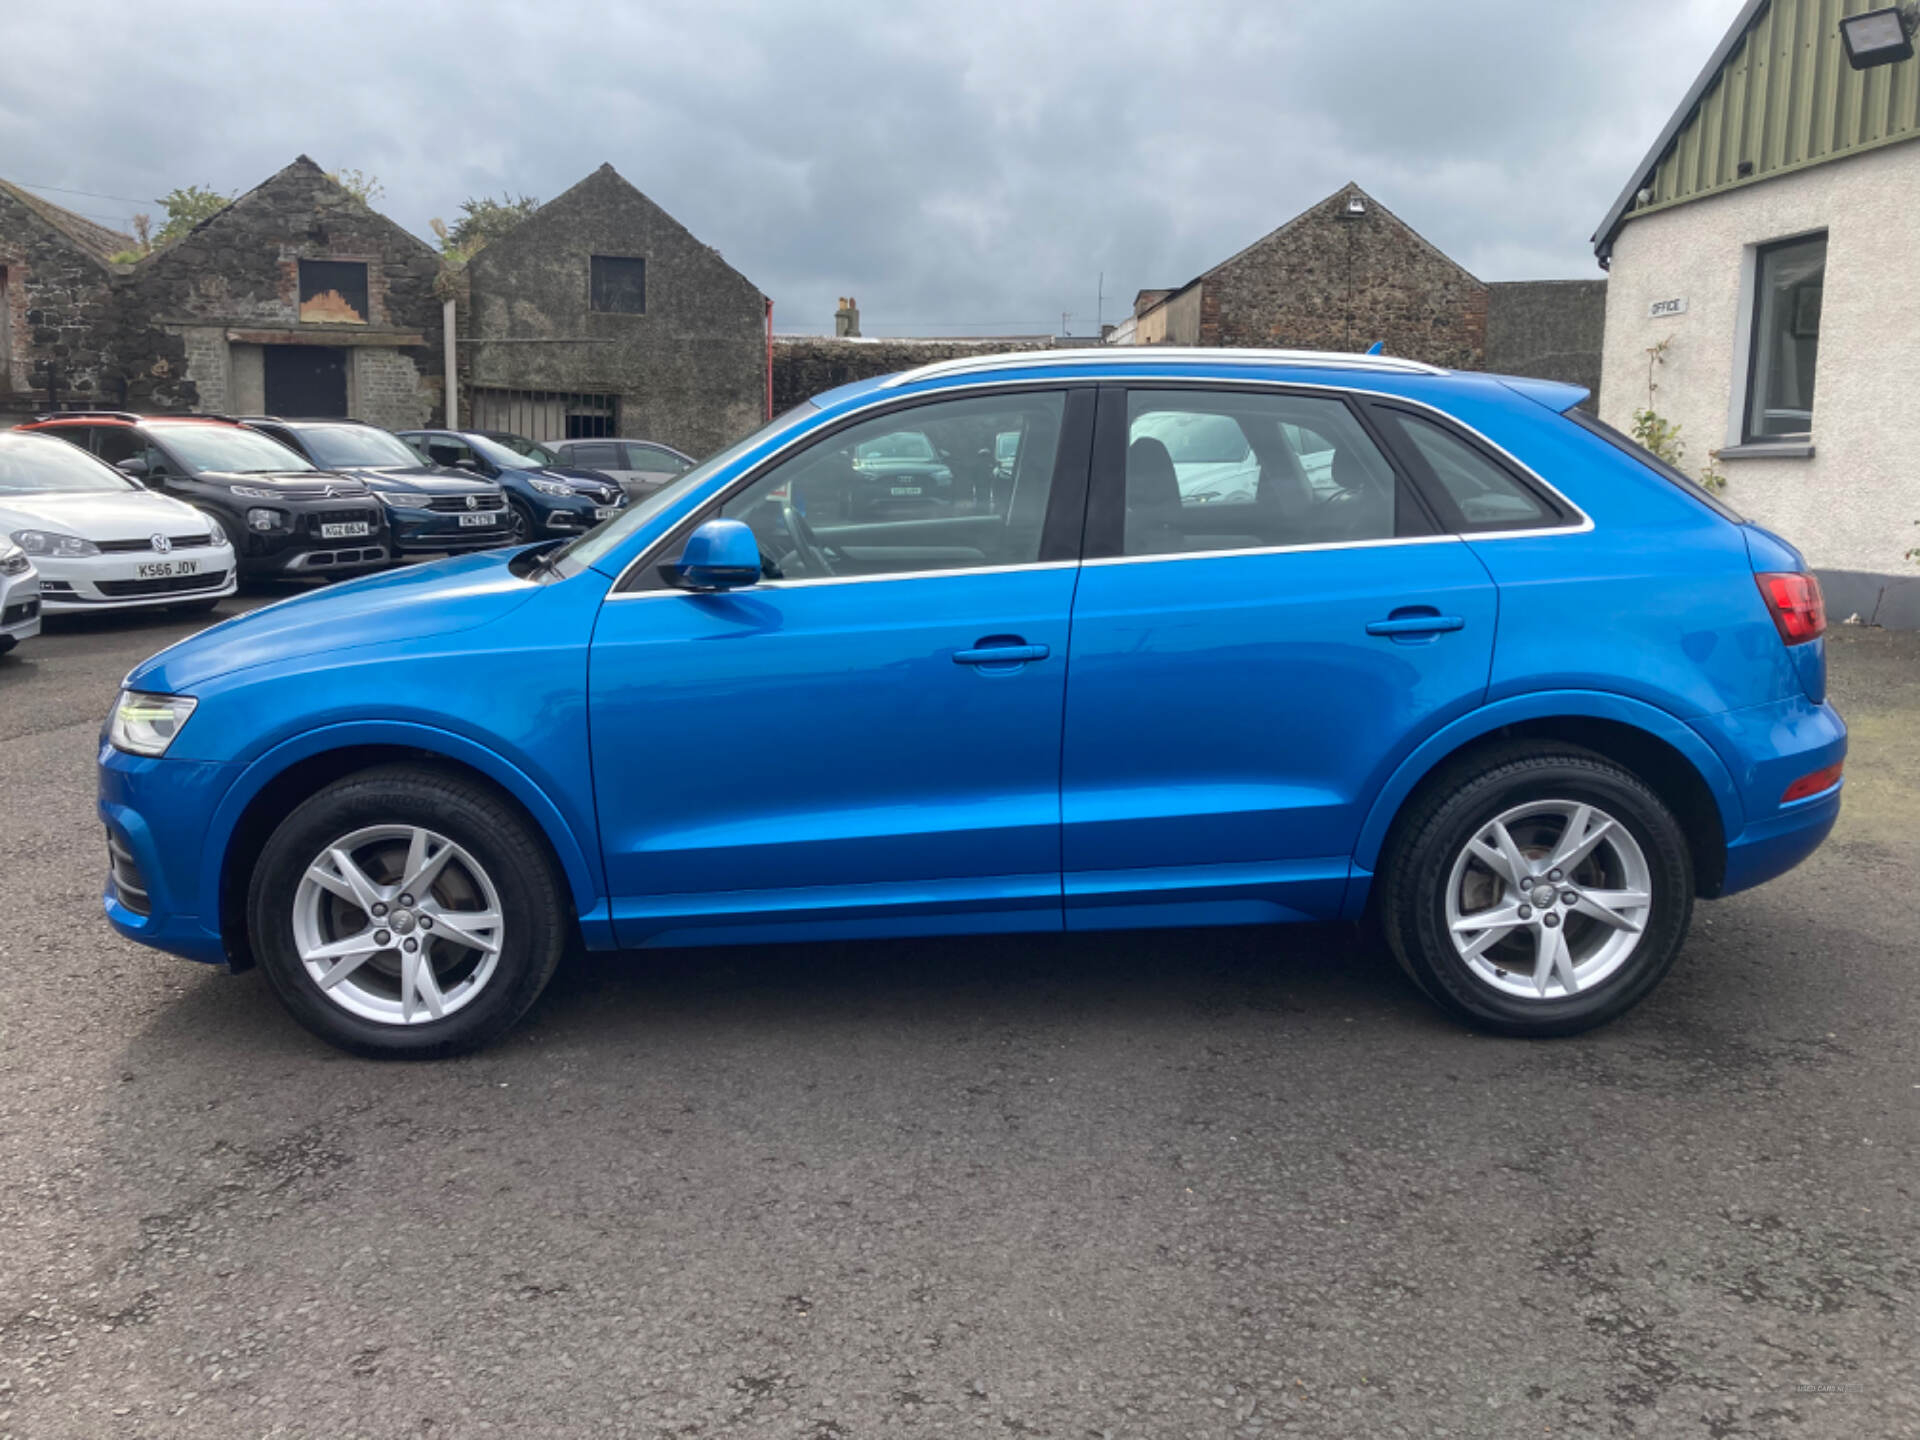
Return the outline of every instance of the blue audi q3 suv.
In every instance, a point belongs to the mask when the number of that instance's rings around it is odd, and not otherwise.
[[[262,969],[296,1018],[332,1043],[374,1055],[445,1055],[495,1038],[534,1002],[571,938],[591,949],[1354,919],[1372,915],[1419,989],[1459,1020],[1516,1036],[1574,1033],[1616,1017],[1652,991],[1681,950],[1694,902],[1760,884],[1808,856],[1837,819],[1846,730],[1826,700],[1822,597],[1800,554],[1576,408],[1584,391],[1379,357],[1154,348],[967,358],[828,392],[582,535],[363,578],[224,622],[147,660],[129,675],[101,739],[99,808],[110,852],[106,915],[124,936],[201,961]],[[953,474],[947,503],[930,509],[865,507],[862,460],[903,435]]]

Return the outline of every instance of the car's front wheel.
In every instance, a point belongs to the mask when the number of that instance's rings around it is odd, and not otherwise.
[[[253,951],[283,1002],[303,1025],[334,1044],[370,1056],[431,1058],[476,1048],[499,1036],[529,1008],[554,972],[567,932],[562,891],[545,849],[516,810],[498,794],[456,771],[427,766],[384,766],[336,782],[295,808],[268,840],[250,882],[248,916]]]
[[[531,513],[523,503],[517,500],[509,500],[507,521],[508,533],[505,543],[511,545],[527,544],[536,538],[537,528]]]
[[[1568,748],[1521,745],[1485,754],[1431,786],[1397,829],[1384,872],[1380,914],[1388,943],[1410,976],[1443,1008],[1469,1023],[1513,1035],[1568,1035],[1608,1022],[1642,1000],[1669,970],[1686,935],[1694,890],[1691,857],[1680,824],[1659,797],[1633,774],[1594,754]]]

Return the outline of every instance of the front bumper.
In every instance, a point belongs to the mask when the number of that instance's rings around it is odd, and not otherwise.
[[[447,512],[389,507],[388,515],[392,547],[399,554],[442,554],[489,548],[509,543],[511,512],[503,506],[499,509],[473,512]],[[488,524],[476,526],[463,525],[462,520],[467,513],[484,516]]]
[[[347,572],[377,568],[390,560],[391,539],[384,506],[371,495],[346,500],[250,503],[242,508],[241,522],[249,509],[272,509],[281,512],[282,522],[264,530],[245,525],[239,560],[240,573],[249,576],[289,576]],[[341,527],[363,533],[339,534]]]
[[[164,556],[147,550],[79,558],[38,558],[42,606],[48,614],[140,609],[232,595],[235,589],[235,556],[231,546],[221,545],[174,550]]]
[[[39,575],[30,567],[18,576],[0,576],[0,642],[0,648],[6,648],[40,633],[42,606]]]
[[[128,755],[101,740],[98,767],[98,814],[108,834],[108,876],[103,895],[104,913],[115,930],[128,939],[205,963],[226,963],[228,958],[221,938],[217,895],[203,898],[201,864],[208,822],[238,769],[233,765]]]

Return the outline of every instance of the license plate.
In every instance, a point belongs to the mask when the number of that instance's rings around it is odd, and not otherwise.
[[[481,512],[479,513],[461,513],[458,517],[460,526],[465,528],[493,526],[496,522],[495,513]]]
[[[370,526],[368,522],[339,522],[321,524],[319,528],[321,539],[339,539],[367,537],[370,533]]]
[[[619,514],[621,507],[615,506],[604,506],[595,508],[594,513],[595,518],[602,521],[610,519]]]
[[[890,494],[895,497],[917,497],[923,494],[921,487],[907,487],[897,486],[890,489]]]
[[[200,570],[199,562],[195,560],[179,560],[177,561],[160,561],[140,563],[137,567],[138,578],[144,580],[159,579],[194,575]]]

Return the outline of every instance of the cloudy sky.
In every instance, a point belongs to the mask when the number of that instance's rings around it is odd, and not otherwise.
[[[1738,0],[1159,0],[954,0],[851,4],[758,0],[484,3],[418,0],[266,6],[251,0],[86,5],[84,36],[54,0],[17,0],[7,48],[35,63],[11,66],[0,94],[0,174],[122,229],[147,198],[191,182],[240,191],[304,152],[324,165],[377,175],[386,213],[423,236],[469,196],[507,191],[549,198],[607,160],[775,298],[778,330],[829,331],[836,296],[856,294],[868,334],[1001,333],[1094,328],[1100,274],[1113,321],[1139,288],[1182,283],[1352,178],[1483,279],[1597,275],[1587,238],[1738,8]]]

